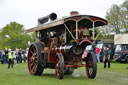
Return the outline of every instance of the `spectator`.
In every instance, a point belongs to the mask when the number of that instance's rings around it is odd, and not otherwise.
[[[19,63],[22,63],[22,49],[20,48],[18,52],[19,59]]]
[[[13,63],[14,65],[13,59],[13,55],[12,57],[13,53],[10,48],[9,50],[9,51],[8,55],[9,53],[8,57],[9,61],[8,59],[8,69],[10,69],[10,64],[13,69]]]
[[[8,63],[8,52],[9,52],[7,48],[6,47],[4,53],[5,51],[5,58],[6,62],[4,63]]]
[[[108,68],[110,68],[110,56],[111,50],[109,48],[105,47],[104,48],[104,60],[103,58],[104,64],[104,68],[106,68],[106,64],[108,63]]]
[[[0,59],[2,56],[2,51],[0,51]]]
[[[16,54],[16,60],[17,64],[19,64],[19,60],[18,49],[16,48],[15,56]]]
[[[25,64],[26,62],[26,53],[23,53],[24,61]]]
[[[29,48],[26,48],[26,58],[27,60]]]
[[[26,63],[26,51],[24,50],[22,51],[24,63]]]
[[[3,64],[6,63],[6,57],[4,51],[3,53],[3,57],[2,55],[3,63]]]
[[[28,55],[29,48],[26,48],[26,58]]]
[[[13,63],[14,65],[14,61],[16,58],[16,56],[14,51],[12,51],[12,57]]]
[[[96,47],[96,54],[98,63],[100,63],[100,49],[97,45]]]
[[[4,62],[3,61],[3,57],[2,50],[0,52],[0,58],[2,65]]]

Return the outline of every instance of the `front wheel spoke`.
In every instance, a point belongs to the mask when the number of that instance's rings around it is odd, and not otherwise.
[[[93,68],[89,68],[89,74],[91,75],[93,70],[91,69]]]
[[[56,72],[57,78],[59,76],[60,72],[59,73],[59,68],[58,67],[56,68]]]
[[[56,66],[56,72],[58,72],[58,68]]]
[[[59,63],[58,64],[57,62],[56,67],[59,67]]]
[[[61,63],[57,62],[56,67],[56,76],[59,77],[60,73],[60,64]]]
[[[89,61],[88,63],[87,61],[87,66],[90,67],[94,66],[93,65],[91,61]]]
[[[88,67],[93,67],[93,64],[89,64]]]

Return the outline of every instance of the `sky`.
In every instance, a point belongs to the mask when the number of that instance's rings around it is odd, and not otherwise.
[[[125,0],[0,0],[0,28],[1,28],[5,26],[11,22],[15,21],[20,24],[23,24],[25,29],[28,29],[37,26],[37,19],[41,17],[45,16],[53,12],[56,13],[58,18],[62,18],[61,17],[70,15],[69,13],[72,11],[77,11],[81,14],[90,15],[98,16],[104,18],[105,18],[107,10],[109,10],[113,4],[121,5],[124,1]]]

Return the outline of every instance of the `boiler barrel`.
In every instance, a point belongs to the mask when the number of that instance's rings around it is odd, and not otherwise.
[[[65,49],[65,54],[68,56],[78,57],[82,56],[83,50],[81,46],[79,45],[68,45],[70,46],[66,46]]]
[[[79,57],[82,56],[83,52],[83,50],[81,46],[79,45],[64,45],[66,46],[62,46],[54,48],[51,49],[51,52],[54,53],[60,52],[66,55],[67,56],[75,57]]]

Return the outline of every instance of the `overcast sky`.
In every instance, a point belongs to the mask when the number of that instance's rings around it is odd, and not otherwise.
[[[70,11],[79,11],[79,13],[83,14],[99,16],[100,17],[105,18],[106,13],[109,8],[114,4],[120,5],[121,4],[125,1],[123,0],[0,0],[0,28],[4,27],[5,25],[10,23],[11,22],[15,21],[21,24],[23,24],[25,29],[28,29],[37,26],[37,20],[40,16],[41,17],[45,16],[53,12],[57,13],[59,19],[60,18],[63,16],[68,16]]]

